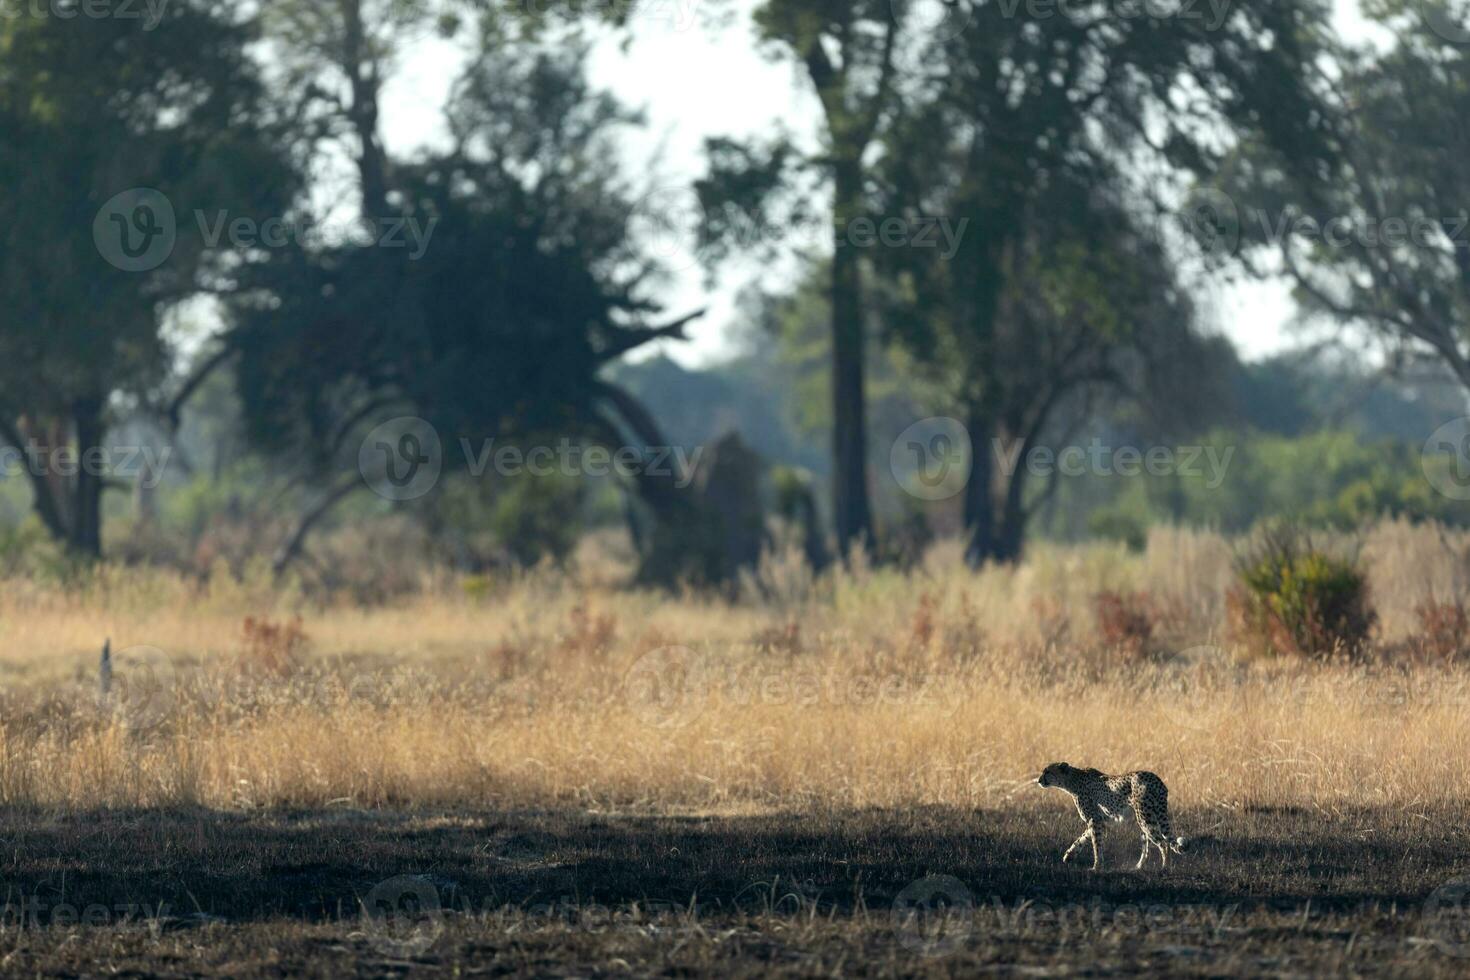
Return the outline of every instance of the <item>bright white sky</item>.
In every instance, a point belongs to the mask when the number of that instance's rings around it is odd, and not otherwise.
[[[651,168],[662,186],[684,186],[703,169],[703,141],[709,136],[759,134],[778,124],[799,135],[816,133],[818,112],[808,84],[785,62],[773,61],[759,53],[747,14],[753,0],[583,0],[587,3],[633,3],[629,19],[632,37],[611,34],[594,48],[590,71],[593,81],[644,112],[650,124],[636,145],[627,146],[630,167]],[[682,243],[666,249],[672,265],[680,268],[665,297],[670,316],[707,305],[711,312],[690,329],[690,343],[667,343],[665,352],[688,365],[717,358],[728,351],[736,291],[744,284],[765,276],[776,289],[789,281],[790,269],[735,265],[723,270],[715,285],[707,289],[702,271]],[[439,113],[460,61],[452,48],[438,42],[424,42],[405,52],[400,70],[384,94],[383,119],[384,139],[394,153],[406,153],[442,138]],[[1286,329],[1295,309],[1284,283],[1248,283],[1213,287],[1201,305],[1250,358],[1293,345],[1294,336]],[[1355,0],[1334,0],[1341,29],[1350,37],[1363,37],[1364,26]]]

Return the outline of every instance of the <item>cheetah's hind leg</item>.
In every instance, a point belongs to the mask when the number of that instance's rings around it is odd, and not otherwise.
[[[1146,843],[1152,843],[1159,851],[1161,859],[1161,866],[1167,869],[1167,857],[1170,850],[1178,854],[1183,854],[1183,838],[1174,836],[1167,811],[1163,811],[1156,819],[1156,825],[1145,828]]]

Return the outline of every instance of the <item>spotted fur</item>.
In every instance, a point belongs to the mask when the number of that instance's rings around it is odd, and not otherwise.
[[[1143,850],[1136,868],[1142,868],[1153,846],[1158,849],[1163,867],[1167,865],[1167,852],[1183,853],[1184,839],[1173,836],[1168,811],[1168,789],[1160,777],[1149,771],[1136,771],[1114,776],[1092,769],[1080,769],[1064,763],[1055,763],[1046,767],[1036,781],[1040,786],[1060,789],[1071,796],[1086,827],[1083,834],[1068,848],[1063,857],[1064,863],[1080,845],[1090,841],[1093,853],[1093,871],[1100,867],[1098,836],[1105,828],[1104,818],[1120,822],[1131,809],[1143,837]]]

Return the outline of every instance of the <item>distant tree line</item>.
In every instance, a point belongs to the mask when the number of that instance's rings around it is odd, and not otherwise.
[[[1378,339],[1387,374],[1436,370],[1470,386],[1470,244],[1461,141],[1470,57],[1448,3],[1377,3],[1367,12],[1394,43],[1357,49],[1333,34],[1326,0],[1237,5],[1219,25],[1181,12],[1126,18],[1102,2],[1039,18],[994,0],[960,0],[935,11],[887,0],[765,0],[751,15],[770,56],[791,63],[821,111],[815,149],[788,133],[710,141],[706,171],[690,188],[700,201],[699,248],[713,277],[734,257],[768,259],[790,251],[780,230],[817,221],[831,236],[792,289],[752,297],[741,317],[776,344],[691,380],[666,365],[627,366],[626,356],[658,339],[677,339],[700,311],[665,309],[667,270],[647,232],[656,185],[616,161],[642,119],[585,78],[588,27],[638,31],[627,6],[593,10],[447,0],[284,0],[257,8],[219,0],[177,0],[155,25],[118,18],[13,17],[0,30],[0,437],[43,461],[26,472],[33,511],[47,534],[84,559],[101,554],[108,473],[64,460],[93,457],[124,425],[191,447],[189,471],[251,475],[235,487],[269,493],[269,503],[225,502],[286,512],[275,565],[297,561],[310,535],[364,485],[363,437],[394,418],[419,417],[452,440],[633,448],[639,461],[613,479],[647,581],[728,579],[734,512],[704,475],[656,468],[653,451],[686,433],[720,434],[735,419],[758,451],[817,479],[780,482],[815,557],[827,528],[840,554],[859,544],[884,552],[884,533],[903,522],[875,503],[875,455],[899,421],[946,413],[962,421],[978,450],[955,519],[973,563],[1015,560],[1037,523],[1071,533],[1057,500],[1079,491],[1002,461],[1104,433],[1163,442],[1213,432],[1268,432],[1310,454],[1344,431],[1404,436],[1420,409],[1378,389],[1380,411],[1336,404],[1341,369],[1245,364],[1202,327],[1201,277],[1287,275],[1308,316]],[[452,45],[467,57],[440,111],[447,141],[407,158],[384,145],[382,95],[418,42]],[[1437,515],[1396,480],[1406,460],[1392,457],[1339,485],[1310,487],[1323,520],[1373,510]],[[467,454],[445,452],[443,481],[420,501],[378,504],[444,530],[467,518],[516,525],[463,483]],[[1094,497],[1115,515],[1238,522],[1251,513],[1197,503],[1189,484],[1144,482]],[[1292,451],[1263,447],[1248,466],[1290,468]],[[943,219],[946,248],[920,247],[918,231]],[[1406,240],[1380,234],[1401,221],[1422,233]],[[564,523],[521,521],[550,541]],[[902,240],[873,247],[873,230],[898,228]],[[264,234],[339,227],[349,235]]]

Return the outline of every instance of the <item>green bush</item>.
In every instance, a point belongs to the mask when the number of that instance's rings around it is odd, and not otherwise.
[[[1317,549],[1306,536],[1288,529],[1268,530],[1238,563],[1238,585],[1230,592],[1229,603],[1232,632],[1252,656],[1288,656],[1323,658],[1335,655],[1358,655],[1365,649],[1376,620],[1369,598],[1366,577],[1355,560],[1336,557]]]
[[[89,571],[89,563],[78,555],[69,553],[48,533],[38,517],[30,513],[17,523],[8,525],[0,524],[0,578],[29,578],[39,582],[62,584],[74,583]]]
[[[1088,520],[1088,530],[1093,537],[1123,543],[1131,552],[1142,553],[1147,546],[1147,528],[1144,522],[1118,508],[1105,508],[1094,512]]]
[[[546,475],[520,474],[496,482],[489,524],[499,541],[522,566],[533,566],[548,557],[559,565],[574,549],[582,527],[579,515],[585,489],[578,477],[558,473]]]

